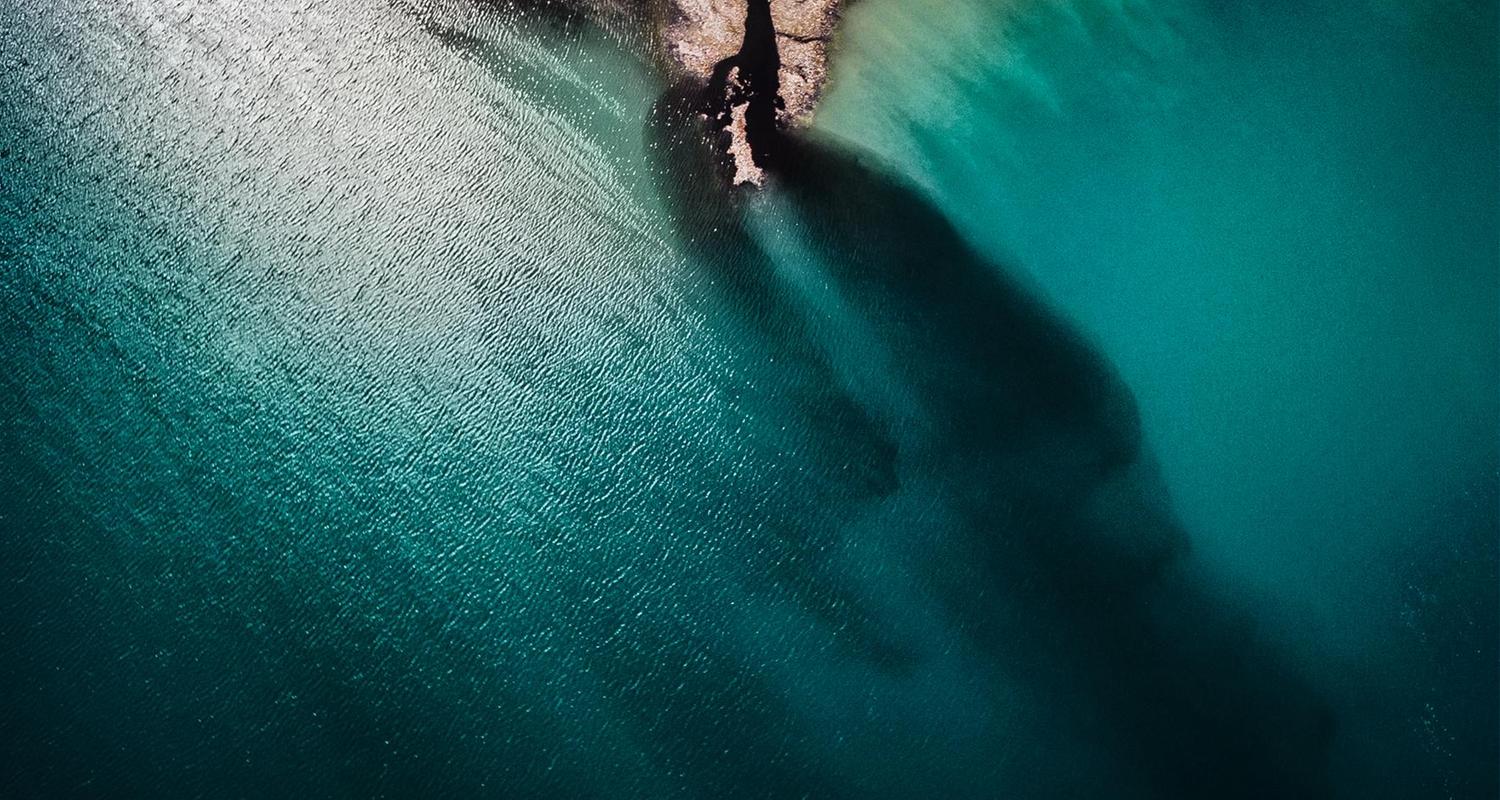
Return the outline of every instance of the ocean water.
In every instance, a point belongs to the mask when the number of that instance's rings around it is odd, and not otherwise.
[[[859,0],[845,20],[826,106],[770,191],[730,198],[714,186],[675,98],[645,63],[645,39],[527,4],[10,1],[0,5],[0,331],[0,797],[1495,797],[1496,605],[1500,152],[1494,3],[1106,3]]]
[[[1276,630],[1334,696],[1345,720],[1331,757],[1358,796],[1426,796],[1440,789],[1411,787],[1413,740],[1402,741],[1399,703],[1471,704],[1472,716],[1428,721],[1454,796],[1494,796],[1494,572],[1497,416],[1497,233],[1500,223],[1496,8],[1494,3],[1374,3],[1032,3],[874,3],[853,8],[846,29],[850,46],[820,124],[903,166],[977,243],[1008,258],[1016,273],[1084,331],[1120,370],[1139,402],[1143,423],[1195,552],[1235,592],[1254,598],[1260,623]],[[1413,613],[1447,619],[1446,645],[1408,627]],[[1440,571],[1444,590],[1423,588]]]

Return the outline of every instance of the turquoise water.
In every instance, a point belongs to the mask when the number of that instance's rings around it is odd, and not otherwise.
[[[1259,4],[1227,13],[1202,4],[898,2],[863,0],[848,14],[829,96],[803,159],[764,197],[731,203],[708,187],[635,40],[616,41],[579,20],[458,4],[67,3],[0,6],[0,321],[8,344],[0,376],[0,793],[9,796],[1117,796],[1495,796],[1497,344],[1496,12],[1491,4]]]
[[[1347,714],[1380,714],[1390,701],[1392,677],[1371,661],[1406,661],[1413,643],[1392,624],[1412,605],[1414,562],[1477,541],[1492,555],[1497,428],[1497,235],[1500,198],[1495,5],[1488,3],[1254,3],[1226,10],[1192,3],[1048,3],[1019,7],[959,2],[856,6],[848,25],[851,46],[822,122],[829,130],[886,154],[923,182],[974,239],[1011,258],[1032,284],[1092,336],[1130,382],[1174,500],[1201,558],[1267,606],[1262,613],[1349,695]],[[1473,567],[1471,607],[1492,619],[1494,602],[1487,567]],[[1474,661],[1492,694],[1495,669]]]

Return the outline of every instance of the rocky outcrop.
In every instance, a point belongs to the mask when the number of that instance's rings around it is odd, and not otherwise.
[[[783,124],[800,125],[810,120],[827,75],[827,52],[837,20],[840,3],[836,0],[768,0],[769,10],[781,63],[779,79],[785,104],[780,117]],[[682,75],[706,81],[718,63],[740,51],[745,39],[747,18],[752,10],[750,0],[669,0],[665,11],[667,18],[663,33],[665,54],[670,68]]]
[[[652,45],[655,60],[677,90],[695,92],[701,97],[698,106],[732,185],[763,185],[781,134],[810,124],[827,79],[829,51],[844,0],[479,0],[516,9],[524,13],[549,16],[566,25],[582,16],[625,40],[640,42],[643,31]],[[433,17],[434,9],[425,0],[397,0],[408,2],[431,29],[462,39]]]
[[[838,17],[840,0],[666,0],[662,50],[667,69],[676,79],[695,81],[704,87],[703,115],[722,150],[734,184],[762,185],[775,154],[775,141],[780,131],[809,124],[827,78],[828,49]]]

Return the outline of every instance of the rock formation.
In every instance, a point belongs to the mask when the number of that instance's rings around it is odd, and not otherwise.
[[[668,72],[676,79],[693,81],[705,87],[703,113],[732,169],[731,183],[761,185],[765,180],[765,170],[774,156],[774,142],[779,130],[803,126],[810,122],[827,76],[828,48],[838,16],[839,0],[668,0],[664,13],[662,51]]]
[[[510,0],[525,6],[586,14],[616,31],[646,23],[651,29],[659,64],[671,83],[700,87],[703,93],[702,114],[713,135],[733,184],[763,185],[779,131],[804,127],[811,121],[828,76],[829,49],[844,0]]]
[[[644,28],[655,60],[670,84],[700,95],[699,111],[732,185],[764,185],[781,133],[810,124],[828,76],[829,49],[844,0],[479,0],[568,21],[582,16],[623,38],[639,42]],[[430,17],[435,8],[423,0],[407,0],[432,29],[445,28]]]
[[[839,3],[835,0],[773,0],[757,3],[746,0],[671,0],[666,11],[668,17],[664,29],[664,49],[670,67],[682,75],[707,81],[716,65],[739,51],[745,42],[746,22],[755,5],[767,5],[775,34],[775,43],[781,63],[779,79],[785,106],[781,114],[782,124],[801,125],[811,118],[827,74],[827,49],[837,20]]]

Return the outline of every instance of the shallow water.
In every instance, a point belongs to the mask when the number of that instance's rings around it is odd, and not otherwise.
[[[731,204],[710,188],[635,40],[615,40],[579,20],[457,4],[69,3],[3,6],[0,321],[6,337],[0,434],[0,760],[6,796],[1145,796],[1493,794],[1497,382],[1494,9],[1490,5],[1217,11],[1186,4],[861,2],[847,20],[834,86],[803,158],[762,198]]]

